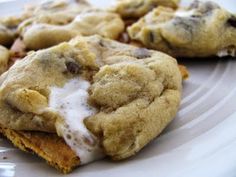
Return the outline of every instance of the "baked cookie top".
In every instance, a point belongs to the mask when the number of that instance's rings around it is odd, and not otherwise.
[[[150,11],[158,6],[164,6],[173,8],[177,8],[178,6],[179,0],[119,0],[121,1],[117,1],[117,3],[114,8],[114,11],[118,13],[124,18],[139,18],[143,16]]]
[[[72,21],[77,15],[78,14],[83,12],[83,11],[91,8],[90,4],[88,4],[86,0],[49,0],[42,3],[38,6],[35,6],[34,10],[33,11],[33,16],[35,19],[35,21],[44,23],[53,24],[66,24]]]
[[[35,50],[49,47],[58,44],[62,42],[67,41],[78,35],[87,36],[91,35],[98,34],[104,37],[114,39],[118,38],[119,34],[124,31],[124,23],[118,14],[113,13],[100,10],[96,9],[91,9],[77,15],[75,19],[71,23],[64,25],[59,25],[44,23],[38,23],[37,21],[33,21],[33,23],[25,24],[20,26],[19,31],[27,48]]]
[[[179,105],[181,94],[181,77],[176,60],[166,54],[141,48],[134,47],[97,36],[79,37],[67,43],[63,43],[57,46],[47,49],[31,53],[22,60],[17,62],[5,73],[0,78],[0,124],[8,128],[16,130],[25,130],[51,132],[57,132],[79,156],[83,163],[87,163],[95,158],[99,158],[104,153],[110,156],[114,159],[122,159],[130,156],[134,154],[159,134],[174,117],[177,111]]]
[[[40,3],[36,5],[26,6],[24,10],[21,14],[4,17],[1,17],[0,22],[0,45],[9,46],[13,43],[15,35],[16,36],[18,36],[19,31],[21,31],[24,27],[28,26],[33,23],[43,23],[59,25],[64,25],[69,23],[80,13],[91,8],[91,6],[85,1],[80,1],[58,0],[53,0],[51,1],[49,0],[42,3]]]
[[[180,9],[176,11],[170,8],[160,7],[155,9],[130,27],[128,28],[128,32],[131,39],[139,41],[147,47],[165,52],[176,57],[206,57],[218,55],[222,56],[229,55],[235,55],[236,39],[236,16],[225,10],[215,3],[210,1],[205,2],[195,1],[186,9]]]

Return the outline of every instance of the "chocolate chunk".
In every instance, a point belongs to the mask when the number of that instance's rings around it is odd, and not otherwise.
[[[72,74],[78,74],[80,69],[80,67],[77,63],[69,61],[70,62],[66,62],[66,66],[68,71]]]
[[[197,20],[191,19],[184,19],[180,17],[176,17],[173,22],[174,26],[177,28],[182,29],[186,31],[188,31],[192,33],[193,29],[196,25],[197,24]]]
[[[201,18],[202,16],[198,14],[194,14],[190,16],[193,18]]]
[[[144,48],[139,48],[135,50],[134,53],[135,57],[138,59],[142,59],[151,57],[151,55],[150,51]]]
[[[68,134],[66,135],[67,139],[71,139],[72,138],[70,134]]]
[[[233,27],[236,28],[236,17],[234,16],[232,16],[232,17],[228,19],[227,24],[228,24]]]
[[[105,45],[102,39],[101,41],[100,39],[99,44],[101,47],[105,47]]]

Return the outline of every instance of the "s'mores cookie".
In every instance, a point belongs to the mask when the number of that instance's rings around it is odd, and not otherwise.
[[[135,154],[162,132],[175,116],[180,103],[182,88],[182,77],[175,59],[163,53],[123,44],[97,36],[79,37],[72,40],[50,48],[31,53],[22,60],[17,62],[4,74],[0,78],[0,122],[3,132],[14,144],[22,149],[27,147],[63,171],[68,172],[76,166],[88,163],[106,156],[110,157],[115,160],[125,159]],[[48,148],[52,150],[56,148],[60,149],[61,145],[65,150],[60,153],[67,153],[76,160],[64,166],[63,159],[56,159],[44,153]],[[58,137],[59,144],[51,148],[52,137]],[[41,142],[40,150],[36,148],[34,138]]]

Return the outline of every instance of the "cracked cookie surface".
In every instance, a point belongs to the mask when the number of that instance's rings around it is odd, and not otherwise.
[[[129,26],[128,32],[131,39],[139,41],[147,47],[150,48],[162,51],[176,57],[208,57],[218,55],[218,56],[235,55],[236,41],[236,16],[225,10],[215,3],[210,1],[203,2],[195,1],[186,9],[180,9],[176,11],[169,8],[160,7],[155,9],[130,27]]]
[[[5,73],[0,78],[0,124],[5,127],[16,130],[26,130],[59,133],[56,124],[60,124],[61,116],[58,112],[53,111],[49,106],[50,92],[50,87],[63,87],[69,80],[80,76],[92,84],[87,92],[89,93],[88,103],[98,110],[95,114],[88,117],[84,120],[86,126],[100,141],[106,155],[110,156],[116,160],[123,159],[135,154],[137,152],[159,134],[175,116],[180,102],[181,92],[181,75],[176,60],[168,55],[159,52],[131,46],[97,36],[79,37],[67,43],[63,43],[57,46],[47,49],[32,53],[22,60],[17,62]]]

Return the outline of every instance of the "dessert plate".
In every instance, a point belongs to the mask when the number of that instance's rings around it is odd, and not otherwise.
[[[78,176],[83,177],[102,177],[106,176],[117,177],[146,177],[197,177],[201,176],[214,177],[234,177],[236,169],[236,130],[236,81],[236,58],[212,58],[210,59],[187,59],[178,61],[182,64],[186,65],[189,69],[191,74],[190,79],[184,82],[183,97],[180,110],[176,118],[163,133],[133,158],[120,162],[113,162],[108,159],[101,160],[78,168],[66,176],[70,177],[74,177]],[[10,143],[3,138],[0,138],[0,177],[26,177],[24,176],[37,177],[48,176],[53,177],[64,176],[48,165],[42,160],[37,157],[14,148]],[[25,3],[34,2],[31,0],[19,0],[15,1],[0,0],[0,15],[18,14]],[[234,0],[218,0],[217,2],[232,12],[236,13],[236,8]],[[113,2],[106,0],[89,0],[100,7],[104,7]],[[187,0],[183,0],[183,5],[190,2]]]

